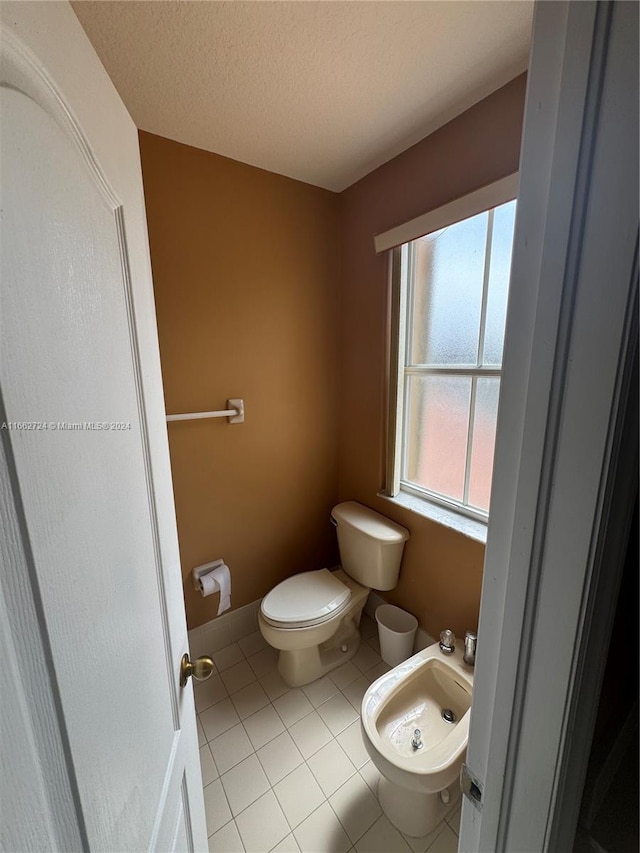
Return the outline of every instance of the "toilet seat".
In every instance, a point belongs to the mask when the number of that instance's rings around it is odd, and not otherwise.
[[[348,605],[351,598],[351,590],[326,568],[316,571],[304,572],[286,579],[276,586],[263,600],[261,606],[261,614],[267,623],[280,628],[301,628],[322,624],[342,612]]]

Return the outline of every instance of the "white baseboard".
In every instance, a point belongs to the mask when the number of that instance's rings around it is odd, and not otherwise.
[[[389,602],[384,599],[378,593],[371,591],[367,599],[364,610],[373,619],[375,619],[375,612],[378,607]]]
[[[257,617],[261,600],[257,600],[245,606],[219,616],[188,632],[190,653],[192,657],[215,652],[257,631],[258,627]]]
[[[194,657],[215,652],[259,630],[258,625],[258,615],[261,599],[230,612],[221,615],[188,632],[190,655]],[[371,591],[368,597],[364,610],[375,621],[375,612],[378,606],[388,603],[378,593]],[[414,654],[432,644],[436,641],[425,631],[419,627],[416,633],[414,648]]]

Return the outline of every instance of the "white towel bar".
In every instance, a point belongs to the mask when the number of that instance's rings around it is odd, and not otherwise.
[[[204,412],[176,414],[166,416],[167,422],[212,418],[223,417],[228,417],[229,424],[244,423],[244,403],[243,399],[237,398],[227,400],[227,409],[223,410]]]

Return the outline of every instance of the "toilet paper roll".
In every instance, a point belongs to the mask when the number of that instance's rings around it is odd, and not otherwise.
[[[219,586],[215,578],[210,574],[205,574],[198,579],[198,584],[201,594],[206,597],[219,590]]]
[[[219,591],[220,593],[220,599],[217,614],[218,615],[230,608],[231,582],[229,567],[225,564],[222,564],[211,571],[201,576],[198,580],[200,591],[203,596],[207,596]]]

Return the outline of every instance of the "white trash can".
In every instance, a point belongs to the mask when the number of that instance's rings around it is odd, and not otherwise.
[[[411,614],[393,605],[386,604],[378,607],[375,612],[375,617],[378,624],[380,645],[382,659],[390,666],[395,666],[412,656],[415,637],[418,626],[418,620]]]

